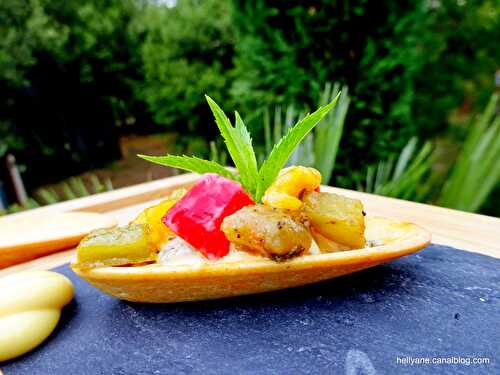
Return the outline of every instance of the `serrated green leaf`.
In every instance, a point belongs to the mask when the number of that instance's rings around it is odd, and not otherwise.
[[[206,173],[215,173],[239,182],[239,178],[221,165],[213,161],[206,160],[191,156],[184,155],[182,156],[173,155],[157,156],[137,155],[142,159],[161,165],[185,170],[201,174]]]
[[[258,168],[255,153],[253,149],[251,136],[246,127],[238,112],[235,112],[235,125],[236,125],[234,129],[235,137],[236,138],[241,140],[241,149],[239,150],[242,155],[243,159],[246,160],[246,168],[248,169],[246,173],[249,179],[246,184],[248,185],[248,192],[255,193],[258,180]]]
[[[212,111],[219,129],[224,140],[229,153],[235,165],[239,172],[242,185],[246,191],[252,194],[256,189],[256,183],[258,176],[256,160],[253,150],[249,133],[240,118],[238,122],[239,115],[237,115],[237,128],[233,127],[225,114],[215,101],[207,95],[205,95],[207,101]]]
[[[257,202],[260,201],[264,193],[278,175],[279,172],[283,167],[293,152],[296,147],[302,140],[321,120],[336,104],[340,94],[340,92],[330,103],[320,108],[313,113],[305,117],[292,127],[287,133],[272,150],[269,156],[264,162],[259,171],[259,178],[255,198]]]

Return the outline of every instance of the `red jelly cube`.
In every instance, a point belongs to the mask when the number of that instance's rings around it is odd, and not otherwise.
[[[205,174],[200,179],[167,213],[163,218],[162,222],[180,237],[197,249],[209,259],[215,259],[225,256],[229,251],[229,242],[220,228],[223,219],[245,206],[254,204],[253,200],[246,194],[241,185],[236,182],[216,174]]]

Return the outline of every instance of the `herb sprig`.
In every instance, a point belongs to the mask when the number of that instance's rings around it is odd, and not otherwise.
[[[340,92],[331,102],[305,117],[290,128],[288,132],[273,148],[259,170],[250,134],[239,114],[235,111],[235,126],[233,127],[230,121],[222,110],[213,99],[206,95],[206,99],[213,113],[217,125],[226,145],[228,151],[238,171],[238,175],[234,174],[223,166],[213,161],[204,160],[193,156],[178,156],[168,154],[164,156],[155,156],[137,155],[140,157],[151,162],[162,165],[181,169],[197,173],[216,173],[241,183],[246,192],[257,202],[261,200],[266,190],[270,186],[297,146],[304,138],[336,104],[339,97]]]

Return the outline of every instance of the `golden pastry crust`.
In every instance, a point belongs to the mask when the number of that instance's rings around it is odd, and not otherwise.
[[[367,240],[381,245],[362,249],[324,254],[306,255],[284,262],[278,263],[265,258],[238,262],[210,262],[194,265],[177,265],[173,266],[154,264],[141,267],[107,267],[88,270],[75,269],[76,273],[104,292],[120,299],[137,302],[164,303],[213,299],[271,291],[308,284],[348,274],[380,264],[417,251],[427,246],[430,242],[431,237],[429,232],[414,224],[378,217],[366,216],[366,234]]]

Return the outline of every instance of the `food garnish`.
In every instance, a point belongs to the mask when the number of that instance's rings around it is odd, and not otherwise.
[[[336,103],[337,99],[300,120],[274,147],[266,160],[259,167],[253,150],[251,137],[239,114],[235,112],[235,127],[219,106],[207,96],[207,100],[236,169],[237,174],[216,162],[185,155],[148,156],[138,155],[144,159],[159,164],[202,174],[201,178],[186,192],[175,193],[158,204],[146,209],[127,227],[97,231],[86,237],[78,247],[76,267],[84,268],[104,266],[135,265],[150,262],[169,262],[177,255],[198,260],[217,261],[231,254],[244,253],[277,261],[283,261],[309,253],[312,244],[316,243],[315,251],[330,252],[365,247],[363,206],[360,201],[320,191],[321,175],[316,169],[300,166],[283,168],[296,147]]]
[[[230,121],[221,109],[210,97],[206,96],[209,105],[214,115],[218,127],[227,147],[229,153],[238,171],[238,175],[229,171],[223,166],[215,162],[200,159],[195,157],[170,155],[162,156],[152,156],[138,155],[139,157],[157,164],[186,170],[197,173],[215,173],[234,180],[240,182],[245,191],[250,195],[255,202],[259,202],[268,188],[274,181],[292,154],[296,147],[302,140],[322,119],[336,104],[340,93],[331,102],[305,117],[294,125],[288,132],[273,148],[267,159],[263,163],[258,169],[255,153],[253,149],[251,137],[239,114],[235,112],[236,126],[232,126]]]
[[[293,210],[297,210],[301,208],[303,203],[300,197],[306,191],[313,191],[319,189],[321,181],[321,174],[316,169],[299,166],[292,166],[282,170],[276,179],[267,190],[262,200],[264,204],[275,207]]]
[[[300,213],[292,212],[284,209],[267,206],[259,203],[258,205],[245,207],[224,219],[221,229],[232,243],[239,245],[243,249],[252,253],[257,253],[275,260],[285,260],[301,254],[308,250],[311,246],[312,238],[307,225],[307,218]]]
[[[175,206],[168,211],[163,219],[163,223],[183,239],[210,259],[215,259],[225,256],[229,251],[229,242],[220,228],[222,221],[228,216],[246,206],[254,204],[253,200],[246,194],[241,185],[220,175],[210,173],[203,175],[200,179]]]
[[[85,237],[80,243],[77,249],[77,263],[79,268],[89,268],[103,266],[114,266],[152,261],[155,259],[157,251],[154,241],[154,236],[150,227],[148,224],[130,224],[124,227],[96,230]]]
[[[365,245],[365,226],[363,206],[361,201],[332,193],[312,192],[306,192],[303,197],[304,207],[304,213],[309,219],[312,228],[321,235],[339,244],[347,246],[351,248],[363,248]]]
[[[162,219],[166,212],[186,194],[186,189],[180,189],[175,191],[166,199],[155,205],[145,209],[132,222],[132,224],[148,224],[151,231],[153,242],[159,247],[163,242],[176,236],[173,231],[168,230],[162,222]]]

